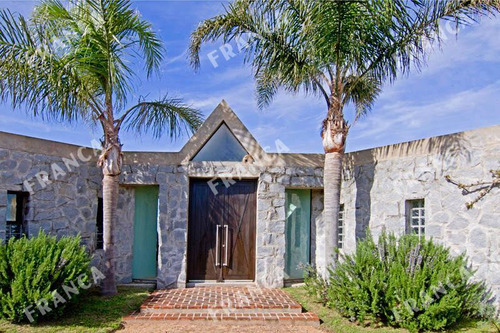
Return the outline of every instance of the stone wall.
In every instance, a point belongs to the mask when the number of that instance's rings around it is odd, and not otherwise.
[[[500,126],[495,127],[379,148],[350,154],[347,159],[342,190],[342,202],[345,208],[345,242],[344,251],[351,252],[356,248],[356,238],[365,236],[368,226],[375,238],[384,230],[401,234],[406,232],[406,224],[405,201],[415,199],[424,199],[426,219],[425,237],[430,237],[450,247],[454,253],[466,252],[477,271],[477,277],[486,280],[498,297],[500,293],[500,202],[499,189],[495,189],[469,211],[464,203],[473,200],[477,193],[463,197],[459,188],[445,180],[446,174],[463,183],[492,180],[490,170],[500,168]]]
[[[125,186],[121,185],[119,191],[119,196],[117,214],[117,224],[115,228],[115,254],[116,280],[122,283],[128,283],[132,281],[132,269],[134,226],[135,194],[135,188],[130,186]]]
[[[500,238],[496,237],[500,228],[500,198],[497,188],[471,210],[465,209],[465,202],[473,199],[461,195],[460,190],[444,178],[447,174],[463,183],[492,179],[488,170],[500,168],[500,126],[490,128],[389,146],[347,154],[341,200],[344,205],[344,251],[351,252],[355,249],[357,239],[365,236],[368,229],[377,237],[383,229],[402,234],[406,229],[405,202],[412,199],[425,199],[426,235],[446,244],[456,252],[466,251],[478,271],[477,276],[486,280],[500,296]],[[131,281],[134,207],[134,186],[159,185],[158,262],[158,287],[184,287],[186,283],[186,256],[189,186],[189,177],[226,177],[254,179],[258,181],[257,203],[256,282],[265,287],[279,287],[283,284],[285,249],[285,188],[312,188],[312,259],[325,240],[318,236],[322,229],[322,160],[318,154],[267,154],[267,160],[258,160],[250,166],[234,162],[187,162],[177,153],[125,153],[125,160],[121,181],[117,233],[117,279],[122,282]],[[0,220],[0,238],[4,236],[7,191],[27,191],[23,183],[27,179],[33,184],[27,219],[30,236],[41,228],[56,235],[73,235],[80,232],[83,240],[95,257],[94,262],[99,265],[102,251],[94,251],[97,207],[97,198],[101,192],[101,172],[96,166],[94,152],[90,149],[4,133],[0,133]],[[80,153],[91,158],[67,169],[67,160]],[[51,182],[40,187],[35,176],[40,171],[46,172]]]
[[[256,282],[263,286],[276,287],[283,285],[283,276],[285,249],[285,188],[320,188],[322,181],[320,168],[300,167],[273,167],[253,165],[242,167],[241,163],[198,163],[190,162],[186,165],[164,165],[161,161],[170,162],[168,153],[151,158],[154,154],[127,154],[121,175],[115,240],[116,266],[117,281],[124,283],[132,281],[134,201],[134,187],[145,185],[159,185],[158,264],[158,287],[183,287],[186,283],[186,259],[189,177],[215,177],[252,178],[258,180],[257,207],[257,259]],[[77,155],[79,147],[51,142],[50,145],[61,145],[48,152],[44,147],[48,143],[41,140],[15,136],[11,140],[24,140],[23,145],[29,146],[26,152],[24,146],[11,149],[0,148],[0,216],[5,216],[7,191],[27,191],[24,180],[29,180],[33,191],[29,198],[27,222],[29,235],[36,233],[40,228],[49,233],[60,236],[81,234],[84,242],[93,256],[93,264],[102,269],[103,251],[96,249],[96,222],[98,198],[101,194],[101,171],[96,167],[95,159],[75,165],[68,171],[63,160]],[[45,186],[41,186],[35,176],[39,171],[45,171],[49,176]],[[66,172],[54,178],[53,174],[54,163]],[[90,149],[84,152],[86,156],[94,152]],[[5,220],[0,225],[5,228]],[[45,153],[35,153],[39,150]]]
[[[185,259],[187,218],[188,180],[185,167],[179,166],[162,164],[158,161],[149,161],[147,154],[134,159],[134,163],[129,162],[123,166],[123,172],[119,183],[131,186],[154,185],[159,185],[158,227],[158,272],[157,281],[158,287],[164,288],[169,287],[185,287]],[[131,253],[127,260],[131,262],[132,256],[133,232],[130,241],[120,245],[122,253]],[[160,159],[168,163],[168,154],[163,154],[166,158]],[[129,202],[128,205],[133,209],[133,202]]]
[[[321,230],[322,222],[323,222],[322,218],[323,208],[323,190],[312,190],[311,193],[311,252],[310,256],[314,262],[316,255],[316,243],[317,237],[316,238],[317,230]]]
[[[0,237],[4,238],[7,195],[7,191],[28,191],[23,182],[28,181],[32,190],[29,195],[27,215],[25,218],[28,235],[36,235],[40,229],[57,236],[81,234],[83,243],[93,249],[95,245],[95,237],[97,206],[97,199],[101,189],[100,170],[91,162],[84,162],[80,161],[78,166],[67,167],[63,158],[71,159],[70,155],[56,156],[0,148],[0,213],[2,229]],[[44,172],[39,183],[36,175]]]

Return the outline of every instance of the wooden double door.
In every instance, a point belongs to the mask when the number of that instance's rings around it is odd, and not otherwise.
[[[255,274],[256,205],[256,180],[244,180],[232,181],[225,186],[222,180],[192,179],[190,185],[190,202],[189,207],[187,269],[188,281],[199,281],[254,280]]]

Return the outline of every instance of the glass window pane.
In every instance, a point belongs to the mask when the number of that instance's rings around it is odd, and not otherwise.
[[[18,239],[21,238],[22,234],[22,228],[21,224],[7,224],[6,227],[6,238],[7,242],[10,238],[14,238]]]
[[[17,195],[12,193],[8,193],[7,196],[7,204],[6,221],[12,221],[10,222],[16,221],[17,203]]]
[[[408,200],[405,202],[406,216],[406,224],[408,232],[413,234],[420,235],[422,231],[421,227],[425,226],[425,199],[417,199],[413,200]]]
[[[225,124],[223,123],[219,128],[195,156],[192,160],[195,161],[241,161],[248,154],[247,152]]]
[[[424,206],[424,201],[420,199],[416,200],[412,200],[411,203],[412,207],[415,208],[423,208]]]

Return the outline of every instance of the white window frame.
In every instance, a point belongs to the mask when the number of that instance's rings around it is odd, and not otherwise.
[[[413,200],[407,200],[406,205],[407,216],[406,220],[407,226],[407,233],[416,235],[420,238],[425,236],[426,223],[425,214],[425,199],[415,199]]]
[[[344,223],[345,219],[345,215],[344,204],[340,204],[338,218],[338,242],[337,247],[342,250],[344,243],[345,239],[344,238],[345,233],[344,232],[345,225]]]

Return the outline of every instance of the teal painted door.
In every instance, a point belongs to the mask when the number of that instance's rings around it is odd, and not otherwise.
[[[286,201],[285,205],[286,213],[286,248],[285,279],[302,279],[304,274],[304,265],[310,264],[310,230],[311,202],[311,191],[299,189],[286,189]]]
[[[132,273],[133,279],[155,279],[157,275],[157,228],[158,206],[158,186],[142,186],[135,188],[135,203],[134,226],[133,257]]]

